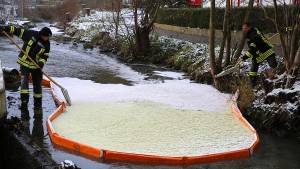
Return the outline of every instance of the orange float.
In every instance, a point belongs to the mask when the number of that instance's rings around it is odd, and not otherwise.
[[[66,110],[66,103],[58,98],[54,90],[53,85],[49,80],[43,78],[43,86],[50,87],[52,95],[55,101],[59,106],[56,111],[51,114],[48,118],[46,122],[47,127],[49,135],[51,139],[54,144],[60,146],[73,150],[77,151],[86,155],[100,159],[106,161],[120,161],[138,163],[142,163],[180,165],[188,165],[213,162],[224,160],[234,159],[243,157],[247,157],[251,156],[258,147],[260,141],[257,132],[248,122],[242,115],[240,111],[237,106],[236,100],[237,100],[239,89],[236,93],[235,97],[231,101],[231,109],[234,114],[254,135],[256,139],[253,145],[252,145],[246,149],[239,150],[213,154],[199,156],[181,157],[157,156],[153,155],[139,154],[135,154],[123,152],[119,152],[101,149],[89,146],[73,140],[68,139],[62,136],[55,132],[51,123],[57,117]]]

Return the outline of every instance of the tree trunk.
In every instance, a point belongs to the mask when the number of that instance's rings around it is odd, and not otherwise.
[[[219,56],[217,62],[217,68],[221,70],[222,66],[222,63],[224,55],[224,50],[226,43],[226,42],[228,35],[229,34],[232,32],[228,31],[228,24],[229,26],[228,21],[229,17],[230,4],[230,0],[226,0],[226,6],[224,14],[223,27],[223,37],[221,45],[220,50]],[[229,5],[227,5],[228,3]]]
[[[209,45],[209,49],[210,63],[211,73],[214,78],[216,74],[216,70],[215,53],[215,30],[214,26],[215,10],[215,0],[211,0],[210,17],[210,24],[209,29],[210,27]]]
[[[293,67],[299,67],[300,63],[300,46],[298,46],[298,49],[296,55],[295,53],[295,57],[293,63]]]
[[[293,32],[291,42],[290,53],[289,60],[289,64],[290,66],[293,65],[294,59],[295,61],[295,56],[297,51],[298,43],[297,45],[298,41],[299,37],[298,38],[299,34],[298,36],[299,32],[299,28],[298,24],[296,24],[293,29]],[[288,68],[290,68],[289,66]]]
[[[112,10],[113,20],[114,24],[113,22],[115,29],[115,38],[118,43],[119,37],[119,32],[120,20],[121,10],[122,2],[119,0],[115,1],[117,0],[111,0]]]
[[[135,35],[136,41],[136,50],[135,55],[136,53],[137,57],[143,58],[143,57],[147,56],[147,54],[149,51],[150,45],[149,30],[148,30],[145,28],[138,27],[136,31],[136,37]]]
[[[292,77],[296,75],[299,69],[300,61],[300,46],[299,46],[297,51],[295,55],[295,57],[293,63],[293,64],[291,72],[292,72],[290,77],[289,75],[287,78],[287,79],[286,83],[285,88],[289,88],[291,87],[291,83]]]
[[[135,55],[141,59],[143,59],[143,57],[147,56],[148,53],[150,48],[150,38],[149,36],[152,29],[159,10],[160,4],[160,0],[145,1],[133,0],[132,3],[134,10],[134,27],[135,47]],[[138,15],[138,9],[142,11],[139,17]]]
[[[289,62],[288,55],[286,44],[284,40],[284,38],[281,30],[280,29],[278,22],[278,9],[276,0],[273,0],[274,4],[275,18],[275,23],[274,23],[278,34],[279,34],[281,45],[281,46],[285,60],[286,71],[287,69],[288,71],[289,65],[288,60]]]
[[[224,67],[228,66],[230,64],[231,48],[231,31],[230,27],[231,29],[230,18],[228,21],[228,25],[229,24],[227,28],[228,28],[228,30],[229,34],[227,35],[226,50],[226,55],[225,60],[223,66]]]
[[[223,25],[223,38],[221,44],[219,55],[217,62],[217,69],[221,70],[222,66],[222,63],[224,55],[224,51],[227,37],[227,19],[226,15],[227,11],[226,13],[227,10],[225,10]]]
[[[239,58],[244,47],[244,46],[246,39],[246,34],[243,32],[241,41],[240,42],[237,50],[234,56],[235,59]],[[244,22],[249,22],[250,20],[250,11],[252,10],[254,2],[254,0],[249,0],[247,11],[244,19]]]
[[[227,27],[227,36],[226,41],[227,39],[226,44],[226,55],[225,60],[223,64],[223,68],[224,67],[228,66],[230,62],[231,50],[231,13],[230,4],[230,0],[227,0],[226,2],[227,16],[226,14],[227,19],[227,23],[226,21]]]

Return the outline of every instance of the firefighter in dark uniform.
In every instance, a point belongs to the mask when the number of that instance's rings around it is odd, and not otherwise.
[[[249,49],[245,54],[245,55],[240,58],[243,61],[249,58],[253,59],[252,60],[252,65],[249,74],[250,80],[253,87],[256,85],[256,78],[259,66],[259,64],[265,60],[267,60],[268,63],[270,67],[274,69],[278,67],[279,65],[276,59],[274,51],[272,50],[273,46],[273,45],[258,29],[253,27],[247,22],[243,23],[242,29],[246,34],[247,41]]]
[[[4,30],[5,31],[13,34],[22,39],[24,43],[22,49],[36,62],[38,66],[42,69],[49,56],[50,48],[50,43],[49,38],[52,34],[51,30],[47,27],[42,28],[40,31],[28,30],[22,28],[18,28],[13,26],[1,26],[0,31]],[[29,76],[31,73],[33,83],[33,87],[34,109],[37,110],[42,110],[42,77],[43,75],[40,69],[39,69],[27,58],[28,57],[21,52],[20,53],[17,61],[20,65],[21,77],[21,88],[20,92],[21,100],[20,109],[27,109],[29,98]]]

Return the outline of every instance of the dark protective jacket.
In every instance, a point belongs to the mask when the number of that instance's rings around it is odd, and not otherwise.
[[[22,39],[24,43],[22,49],[37,63],[41,62],[44,63],[46,62],[49,56],[50,48],[50,42],[48,41],[44,41],[40,36],[38,31],[31,30],[27,30],[22,28],[17,28],[13,26],[9,26],[5,28],[5,32],[9,32],[17,36]],[[31,69],[37,69],[37,67],[28,59],[26,55],[24,55],[21,51],[17,60],[19,64]]]
[[[266,38],[264,36],[257,28],[252,27],[247,33],[246,36],[248,40],[247,44],[248,42],[249,49],[245,54],[243,57],[243,60],[250,58],[256,59],[257,63],[259,63],[263,61],[267,58],[272,55],[275,55],[274,51],[272,50],[273,46],[273,44]]]

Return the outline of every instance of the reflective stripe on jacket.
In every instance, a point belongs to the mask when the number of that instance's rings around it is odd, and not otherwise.
[[[273,46],[273,44],[266,38],[264,36],[258,29],[252,27],[246,35],[247,36],[249,49],[245,54],[243,57],[244,60],[248,58],[255,58],[258,63],[262,62],[270,56],[276,53],[272,50]]]
[[[50,42],[48,41],[44,41],[40,38],[39,31],[29,30],[28,30],[21,28],[17,28],[13,26],[6,27],[6,31],[11,33],[22,39],[24,43],[22,48],[36,63],[41,62],[45,63],[47,60],[49,56],[50,48]],[[18,63],[22,65],[31,69],[37,69],[37,67],[28,59],[26,55],[21,52],[23,51],[21,51],[17,60]]]

